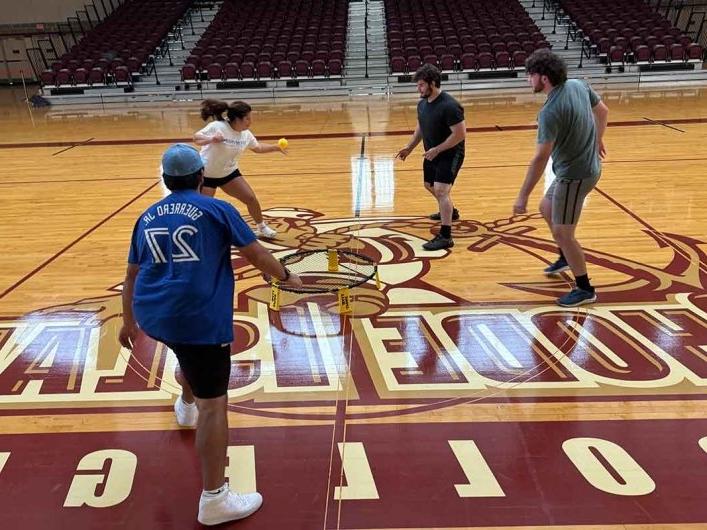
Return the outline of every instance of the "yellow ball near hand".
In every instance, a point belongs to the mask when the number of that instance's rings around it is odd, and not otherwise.
[[[288,140],[285,138],[280,138],[278,141],[278,146],[282,149],[286,149],[288,146]]]

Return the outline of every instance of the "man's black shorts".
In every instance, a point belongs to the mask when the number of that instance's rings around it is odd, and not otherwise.
[[[448,154],[444,152],[431,161],[425,159],[423,163],[424,182],[432,185],[435,181],[446,184],[453,184],[462,165],[464,160],[464,151],[455,151],[454,153]]]
[[[196,397],[202,399],[210,399],[222,396],[227,393],[231,370],[230,345],[202,345],[167,343],[165,344],[175,353],[184,376]]]
[[[211,178],[205,177],[204,179],[203,186],[216,189],[220,187],[237,178],[242,176],[241,172],[237,169],[233,171],[233,172],[226,176],[221,178]]]

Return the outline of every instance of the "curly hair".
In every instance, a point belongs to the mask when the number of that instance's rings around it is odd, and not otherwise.
[[[550,82],[554,87],[564,83],[567,79],[567,66],[563,59],[548,49],[540,49],[535,51],[527,58],[525,66],[528,74],[538,74],[547,76]]]
[[[427,83],[434,86],[439,87],[441,86],[441,74],[439,69],[433,65],[426,63],[419,67],[415,73],[413,77],[413,81],[416,82],[422,80]]]

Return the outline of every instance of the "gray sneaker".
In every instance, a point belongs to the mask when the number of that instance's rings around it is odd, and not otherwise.
[[[575,307],[595,302],[597,299],[596,291],[593,289],[589,291],[578,288],[574,288],[571,292],[561,297],[557,300],[557,304],[564,307]]]
[[[559,274],[570,269],[570,268],[567,262],[564,258],[559,258],[556,261],[544,269],[544,274],[550,276]]]

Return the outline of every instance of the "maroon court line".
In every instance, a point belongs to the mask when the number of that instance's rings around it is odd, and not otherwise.
[[[535,396],[507,398],[493,397],[483,398],[482,404],[505,405],[543,403],[577,404],[606,403],[613,403],[617,401],[635,402],[648,401],[684,401],[707,402],[707,394],[662,394],[628,395],[615,394],[610,396]],[[147,405],[143,407],[134,406],[118,407],[97,406],[46,408],[27,405],[27,407],[3,410],[3,416],[24,416],[31,412],[39,414],[45,413],[57,416],[69,416],[77,414],[106,414],[121,412],[137,414],[142,413],[172,411],[172,405]],[[275,401],[264,407],[253,407],[228,403],[229,410],[253,416],[286,419],[332,420],[336,414],[328,414],[324,413],[308,414],[306,412],[290,413],[286,410],[273,411],[272,409],[300,408],[302,402]],[[440,405],[439,401],[432,398],[421,398],[427,400],[401,399],[387,401],[384,405],[416,405],[421,406]],[[396,411],[367,412],[347,414],[347,420],[369,416],[382,415],[389,417],[398,414],[405,417],[406,408]],[[307,405],[313,408],[332,405],[334,401],[308,401]],[[451,397],[443,400],[462,400],[460,404],[465,404],[469,398]],[[352,405],[362,405],[358,401]]]
[[[623,205],[617,200],[601,189],[597,186],[593,189],[597,192],[620,209],[625,213],[634,219],[643,226],[650,231],[654,233],[661,234],[661,232],[652,227],[649,223],[633,212],[627,207]]]
[[[697,394],[658,394],[594,396],[544,396],[524,397],[520,396],[511,398],[491,397],[483,398],[483,404],[507,405],[520,404],[548,403],[571,404],[613,403],[619,401],[634,402],[649,401],[653,402],[674,401],[707,402],[707,395]],[[29,413],[59,415],[66,416],[87,414],[130,413],[136,414],[172,411],[172,405],[147,405],[143,407],[133,406],[109,406],[99,405],[81,408],[75,407],[44,408],[32,406],[3,410],[3,416],[23,416]],[[302,402],[269,402],[266,409],[229,403],[229,410],[253,416],[284,419],[332,420],[336,418],[337,411],[332,414],[299,412],[293,413],[281,409],[300,408]],[[432,398],[412,399],[395,399],[383,404],[405,405],[426,407],[445,405],[439,409],[460,404],[466,404],[470,398],[452,397],[438,400]],[[347,415],[347,420],[382,416],[407,415],[413,412],[420,412],[418,408],[390,411],[351,413]],[[333,405],[333,401],[307,401],[307,405],[313,408]],[[613,421],[645,421],[641,419],[610,420]],[[352,402],[357,406],[362,403]],[[452,404],[446,403],[454,399]]]
[[[125,181],[134,181],[151,180],[156,177],[116,177],[114,178],[74,179],[52,180],[10,181],[6,181],[0,182],[0,186],[17,185],[46,184],[61,184],[75,182],[79,183],[96,182]],[[618,164],[668,163],[700,161],[707,161],[707,157],[702,157],[694,158],[690,157],[688,158],[672,158],[625,160],[607,160],[601,162],[605,165]],[[483,165],[464,165],[462,169],[498,169],[522,167],[527,167],[528,163],[521,163],[517,164]],[[293,172],[283,172],[279,173],[247,173],[247,177],[287,177],[292,176]],[[420,168],[403,168],[395,169],[396,173],[419,172]],[[350,175],[350,170],[343,171],[327,171],[327,175]],[[297,172],[297,176],[317,175],[321,175],[321,172]]]
[[[679,255],[686,257],[685,251],[676,245],[671,239],[664,236],[664,233],[654,228],[650,224],[610,195],[597,187],[593,188],[601,195],[618,208],[644,226],[648,231],[656,236],[666,245],[670,247]],[[705,269],[703,264],[699,263],[699,268],[703,273]]]
[[[405,129],[395,131],[385,131],[361,133],[350,132],[306,134],[293,134],[288,136],[289,140],[312,139],[355,138],[363,137],[394,136],[408,135],[413,132]],[[135,145],[144,144],[166,144],[178,142],[191,142],[193,138],[153,138],[151,139],[96,140],[84,145],[88,147],[97,146]],[[608,127],[655,126],[661,126],[675,124],[707,123],[707,118],[685,118],[681,119],[662,120],[658,122],[642,120],[609,122]],[[494,125],[479,127],[471,127],[466,129],[467,133],[503,132],[514,131],[533,130],[537,129],[537,124],[523,124],[521,125]],[[0,144],[1,149],[48,147],[59,147],[74,146],[77,142],[66,141],[60,142],[10,143]],[[263,135],[258,137],[263,140],[277,140],[280,136],[270,135]]]
[[[84,141],[76,143],[58,151],[52,154],[52,156],[56,156],[76,147],[90,143],[95,138],[93,137],[92,137]]]
[[[14,284],[0,294],[0,300],[21,285],[73,247],[118,214],[134,203],[160,183],[156,182],[145,190],[129,201],[117,210],[112,213],[91,228],[51,257],[27,274]]]
[[[79,183],[113,181],[137,181],[152,180],[156,177],[117,177],[113,178],[103,178],[81,179],[42,180],[26,181],[6,181],[0,182],[0,186],[7,185],[17,185],[40,184],[62,184],[75,182]]]
[[[649,118],[645,117],[643,119],[651,123],[663,126],[670,129],[674,130],[678,132],[685,133],[685,131],[676,127],[669,125],[662,121],[658,120],[653,120]]]

